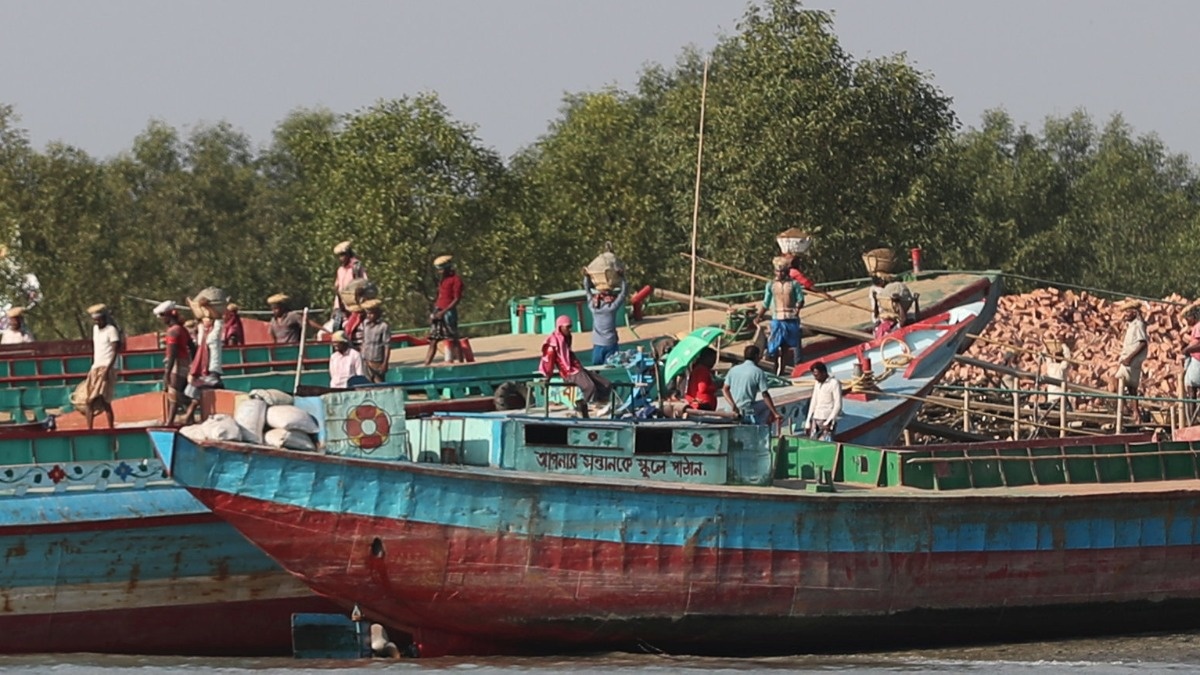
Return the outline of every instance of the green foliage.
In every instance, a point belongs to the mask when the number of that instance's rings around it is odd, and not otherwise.
[[[1083,111],[1045,120],[1040,131],[1017,125],[1002,109],[986,113],[977,127],[960,130],[948,97],[901,55],[857,61],[840,46],[831,16],[787,0],[770,0],[748,9],[734,34],[722,36],[710,54],[685,49],[674,64],[647,66],[631,91],[612,88],[569,94],[547,131],[506,164],[431,93],[385,101],[347,115],[321,109],[294,111],[278,125],[269,146],[258,148],[228,123],[198,126],[186,135],[160,122],[151,122],[125,153],[102,162],[61,143],[34,150],[11,107],[0,104],[0,240],[10,247],[0,295],[10,300],[22,270],[37,272],[47,298],[32,320],[41,337],[85,335],[84,306],[108,302],[131,333],[156,327],[143,298],[180,300],[208,285],[222,286],[247,308],[264,308],[266,295],[281,291],[316,309],[331,304],[335,243],[350,238],[384,295],[394,327],[424,325],[437,286],[431,259],[454,253],[466,282],[465,321],[496,318],[511,297],[577,288],[581,269],[611,240],[636,283],[687,291],[692,226],[702,78],[709,61],[699,222],[700,255],[758,274],[766,273],[779,231],[796,226],[816,236],[806,269],[818,280],[861,276],[860,252],[880,246],[925,248],[926,267],[999,268],[1024,275],[1153,295],[1200,292],[1190,264],[1200,253],[1200,190],[1195,167],[1152,135],[1138,136],[1118,115],[1099,128]],[[699,292],[712,295],[755,287],[744,276],[700,266]]]

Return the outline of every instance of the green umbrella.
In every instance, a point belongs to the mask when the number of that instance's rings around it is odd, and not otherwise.
[[[667,356],[665,365],[664,382],[669,382],[693,363],[701,352],[724,334],[723,328],[709,326],[694,330],[673,347]]]

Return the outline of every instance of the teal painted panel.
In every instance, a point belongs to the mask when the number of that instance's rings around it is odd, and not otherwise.
[[[724,438],[726,431],[722,429],[680,429],[674,431],[672,435],[672,452],[678,454],[721,454],[725,452],[725,445]]]
[[[617,429],[570,427],[568,431],[567,440],[569,446],[576,447],[588,447],[618,449],[622,447],[620,434]]]
[[[61,436],[49,436],[43,438],[39,438],[33,441],[34,462],[42,464],[53,463],[60,463],[72,461],[73,455],[72,443],[70,438]]]
[[[90,436],[73,436],[73,453],[72,460],[77,461],[102,461],[114,459],[116,453],[114,446],[116,437],[105,435],[94,435]]]

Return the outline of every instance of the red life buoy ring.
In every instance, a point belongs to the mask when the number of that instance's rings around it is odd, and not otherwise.
[[[350,443],[364,450],[374,450],[384,445],[390,437],[390,419],[385,411],[371,403],[367,403],[355,407],[350,413],[344,424],[344,429]]]

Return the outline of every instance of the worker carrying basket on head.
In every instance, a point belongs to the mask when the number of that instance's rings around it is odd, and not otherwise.
[[[899,326],[907,325],[913,317],[909,314],[916,306],[918,296],[911,291],[907,285],[892,273],[896,262],[895,254],[889,249],[881,248],[865,252],[862,257],[868,273],[872,281],[870,296],[873,320],[876,325],[894,316]]]

